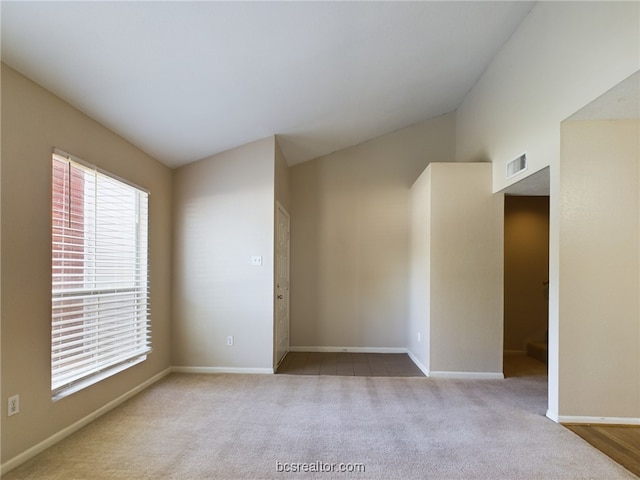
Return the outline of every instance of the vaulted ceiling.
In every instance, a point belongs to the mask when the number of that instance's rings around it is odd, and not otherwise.
[[[491,61],[531,9],[534,2],[150,2],[1,2],[2,60],[170,167],[176,167],[276,133],[290,166],[455,110]]]

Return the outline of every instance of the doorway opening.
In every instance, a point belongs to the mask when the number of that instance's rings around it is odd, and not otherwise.
[[[503,347],[505,356],[504,371],[505,376],[520,376],[518,364],[527,369],[535,369],[546,372],[548,356],[548,332],[549,310],[548,298],[549,286],[549,185],[548,180],[549,168],[534,175],[534,179],[527,178],[505,190],[504,205],[504,342]]]

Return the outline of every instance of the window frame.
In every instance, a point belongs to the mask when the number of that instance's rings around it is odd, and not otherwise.
[[[149,220],[148,203],[149,191],[56,148],[51,157],[51,332],[51,391],[54,402],[144,361],[152,350],[151,343],[149,280]],[[69,165],[68,173],[63,171],[62,188],[60,184],[60,162]],[[73,214],[71,209],[82,210]]]

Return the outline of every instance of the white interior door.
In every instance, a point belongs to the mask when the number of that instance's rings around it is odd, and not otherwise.
[[[276,229],[277,227],[276,240],[276,269],[275,273],[276,281],[275,295],[276,325],[276,365],[279,364],[289,349],[289,306],[290,266],[290,217],[286,210],[278,202],[277,207]]]

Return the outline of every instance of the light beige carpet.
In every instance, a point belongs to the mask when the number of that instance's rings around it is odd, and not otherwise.
[[[503,381],[480,381],[409,378],[268,375],[203,375],[173,374],[4,477],[5,480],[28,479],[70,480],[75,479],[298,479],[329,478],[394,479],[555,479],[634,479],[638,478],[565,428],[546,419],[546,376],[508,378]],[[364,465],[365,473],[294,473],[278,470],[305,468],[329,468],[330,464]]]

